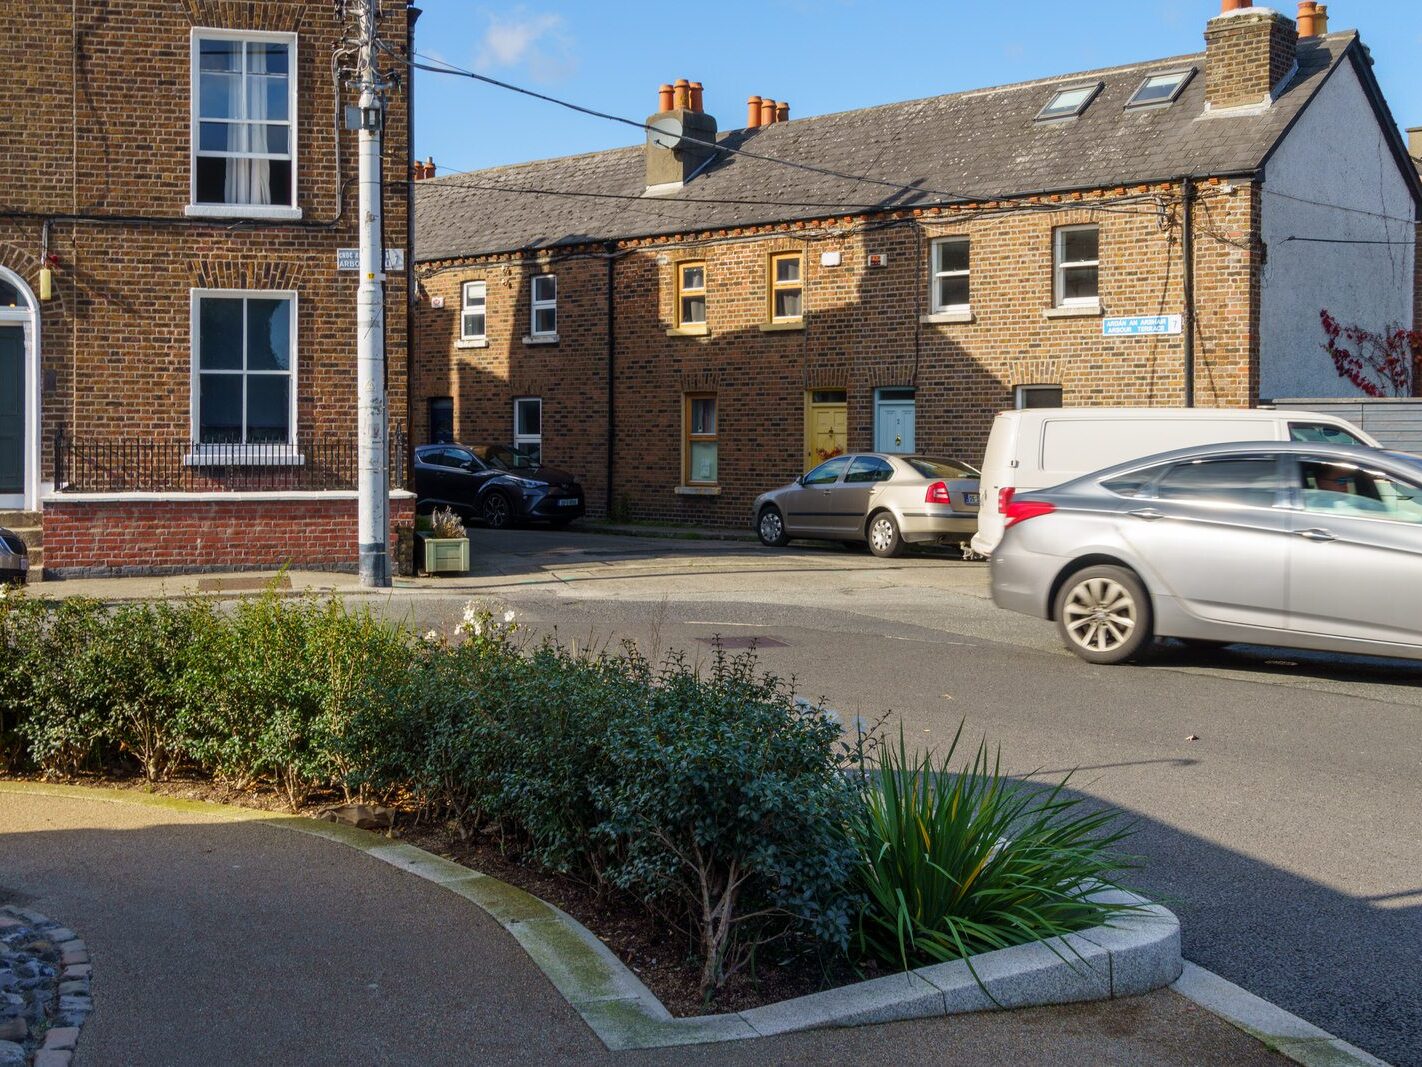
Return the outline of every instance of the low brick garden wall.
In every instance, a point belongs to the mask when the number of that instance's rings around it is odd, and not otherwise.
[[[229,494],[89,496],[45,500],[42,520],[46,578],[153,575],[216,571],[269,569],[284,566],[308,568],[354,570],[357,562],[357,500],[354,492]],[[410,493],[394,493],[390,502],[392,558],[397,525],[413,523],[415,498]]]

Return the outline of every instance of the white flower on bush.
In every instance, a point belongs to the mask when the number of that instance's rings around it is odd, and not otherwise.
[[[516,618],[516,612],[510,609],[504,613],[503,620],[505,624],[513,624]]]
[[[432,628],[423,635],[423,640],[429,643],[438,643],[440,640],[440,635],[438,631]]]
[[[463,615],[463,620],[456,629],[456,633],[476,637],[486,637],[493,640],[506,639],[519,629],[516,620],[517,616],[515,610],[507,609],[499,617],[486,605],[471,600],[466,605]]]

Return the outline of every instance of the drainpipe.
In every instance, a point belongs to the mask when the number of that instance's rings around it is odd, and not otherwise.
[[[1187,408],[1195,407],[1195,349],[1194,345],[1195,313],[1193,266],[1194,250],[1192,225],[1193,213],[1192,199],[1193,191],[1193,179],[1186,175],[1182,180],[1182,282],[1184,303],[1183,322],[1184,403]]]
[[[414,394],[416,288],[415,261],[415,193],[413,180],[407,180],[405,185],[407,222],[406,233],[406,364],[405,383],[406,405],[405,449],[400,456],[400,488],[413,488],[406,484],[410,466],[409,447],[413,442],[416,400]],[[405,84],[407,111],[407,155],[414,157],[414,112],[415,71],[411,68]],[[415,26],[423,11],[410,5],[407,9],[407,57],[414,58]]]
[[[614,500],[614,460],[616,420],[615,399],[615,282],[616,246],[612,241],[605,244],[607,269],[606,274],[606,376],[607,380],[606,411],[606,500],[607,518],[612,519]]]

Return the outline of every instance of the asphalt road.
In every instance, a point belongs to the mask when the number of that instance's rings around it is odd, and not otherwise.
[[[1008,769],[1047,780],[1073,772],[1072,787],[1137,819],[1138,886],[1168,902],[1183,919],[1186,957],[1397,1065],[1422,1062],[1422,666],[1237,647],[1205,656],[1169,649],[1150,667],[1093,667],[1062,651],[1050,624],[1000,612],[987,599],[986,568],[941,555],[886,561],[838,547],[795,546],[777,553],[746,544],[653,540],[527,530],[473,534],[474,576],[442,583],[422,582],[418,595],[391,598],[384,610],[408,615],[420,626],[455,624],[468,598],[516,608],[525,624],[582,644],[632,637],[652,651],[678,647],[709,656],[716,636],[742,645],[756,639],[765,667],[795,679],[801,695],[824,699],[846,719],[890,711],[912,740],[940,746],[965,722],[967,736],[1001,743]]]

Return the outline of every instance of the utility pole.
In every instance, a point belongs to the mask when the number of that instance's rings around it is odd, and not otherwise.
[[[385,116],[384,83],[378,72],[378,0],[352,0],[358,22],[356,87],[359,91],[358,166],[360,246],[360,279],[357,297],[358,447],[358,525],[359,571],[361,586],[376,588],[391,586],[388,546],[389,522],[388,423],[385,382],[384,253],[382,238],[382,135]]]

